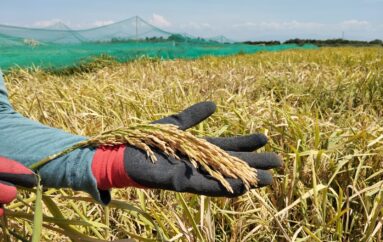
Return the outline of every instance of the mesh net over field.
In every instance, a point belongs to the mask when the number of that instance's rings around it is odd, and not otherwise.
[[[43,29],[19,27],[0,25],[0,68],[5,69],[16,66],[26,67],[35,65],[47,68],[68,67],[91,59],[98,56],[109,56],[119,61],[126,61],[145,56],[167,59],[182,58],[195,58],[208,55],[217,56],[223,56],[244,53],[254,53],[260,51],[276,51],[295,48],[311,49],[317,47],[312,45],[297,46],[292,44],[271,46],[249,45],[233,42],[222,36],[206,39],[196,38],[186,34],[175,34],[160,29],[150,24],[137,16],[123,21],[101,27],[81,30],[73,30],[61,23]]]

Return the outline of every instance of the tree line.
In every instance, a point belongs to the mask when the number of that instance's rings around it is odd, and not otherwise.
[[[246,44],[255,45],[269,45],[290,44],[298,44],[296,45],[313,44],[319,46],[342,46],[346,45],[355,46],[367,46],[378,45],[383,46],[383,41],[379,39],[377,39],[370,41],[349,40],[345,39],[329,39],[325,40],[307,39],[302,39],[296,38],[294,39],[290,39],[286,41],[283,42],[279,41],[247,41],[243,42]]]

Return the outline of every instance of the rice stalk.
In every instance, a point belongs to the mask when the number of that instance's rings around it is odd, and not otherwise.
[[[310,231],[323,241],[361,241],[364,237],[374,241],[382,241],[381,211],[376,206],[383,181],[383,47],[363,48],[340,47],[306,51],[269,52],[220,58],[208,57],[196,60],[181,60],[167,61],[143,59],[131,62],[77,70],[70,72],[49,72],[39,69],[16,69],[6,73],[6,84],[11,102],[16,111],[27,117],[53,127],[84,136],[92,137],[107,129],[131,126],[138,123],[145,123],[171,114],[185,107],[204,100],[214,100],[219,108],[213,118],[193,129],[193,134],[200,136],[226,136],[239,135],[262,131],[272,138],[264,150],[277,152],[284,158],[284,167],[273,171],[273,185],[234,199],[209,198],[211,207],[203,205],[200,195],[183,194],[192,216],[207,241],[296,241],[311,241]],[[111,194],[120,204],[111,203],[110,224],[111,233],[110,240],[123,239],[131,235],[154,241],[169,240],[177,241],[198,240],[198,232],[193,229],[193,221],[186,216],[186,208],[181,206],[176,193],[160,190],[114,189]],[[65,189],[49,189],[43,193],[54,201],[66,220],[103,223],[104,209],[84,193]],[[22,201],[18,200],[7,206],[8,228],[30,241],[32,230],[33,207],[35,200],[34,189],[19,189]],[[54,216],[44,203],[43,241],[67,241],[69,237],[79,237],[46,217]],[[96,234],[86,225],[72,225],[83,235],[90,238],[97,238]],[[138,191],[145,193],[145,212],[139,209],[141,202]],[[11,216],[8,210],[30,214],[28,219],[17,216]],[[0,231],[0,241],[15,239],[5,231]],[[69,201],[75,203],[87,220],[83,219]],[[94,227],[104,237],[105,227]],[[201,216],[201,205],[205,211],[204,217]],[[210,230],[213,237],[205,236]]]
[[[230,155],[227,152],[203,139],[197,137],[189,132],[180,130],[177,126],[169,124],[144,124],[135,126],[108,131],[84,141],[78,143],[61,152],[43,159],[30,166],[30,168],[35,170],[52,160],[69,153],[76,149],[87,147],[112,146],[125,144],[133,146],[144,151],[154,164],[157,160],[152,148],[157,148],[167,155],[176,159],[181,160],[180,156],[184,156],[188,158],[195,168],[203,168],[213,177],[219,181],[230,193],[234,192],[231,186],[225,178],[229,178],[240,179],[248,190],[252,187],[256,186],[258,181],[256,170],[240,159]]]

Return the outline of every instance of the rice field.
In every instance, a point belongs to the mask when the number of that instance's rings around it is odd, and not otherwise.
[[[6,73],[6,82],[14,108],[24,115],[47,125],[85,136],[95,136],[107,130],[145,123],[179,111],[197,102],[208,100],[216,102],[218,109],[215,114],[191,131],[198,136],[224,136],[248,134],[258,132],[266,134],[270,142],[263,150],[276,152],[283,158],[284,167],[273,171],[275,180],[272,186],[255,190],[235,199],[215,198],[155,190],[121,189],[112,191],[114,200],[107,208],[97,204],[86,194],[65,189],[46,189],[42,194],[44,219],[42,241],[93,241],[106,241],[130,238],[140,241],[382,241],[383,208],[383,47],[363,48],[341,47],[312,50],[294,50],[222,57],[206,57],[194,60],[175,60],[141,59],[126,63],[117,63],[111,60],[100,61],[64,71],[45,71],[41,69],[14,69]],[[1,241],[28,241],[32,235],[36,195],[35,190],[21,190],[18,200],[7,206],[7,216],[2,221]]]

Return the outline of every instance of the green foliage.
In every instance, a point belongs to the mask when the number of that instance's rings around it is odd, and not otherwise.
[[[342,39],[329,39],[325,40],[305,39],[292,39],[285,41],[284,44],[296,44],[298,45],[311,44],[319,46],[373,46],[375,45],[382,46],[383,43],[382,40],[376,39],[377,40],[367,41],[352,40]]]

